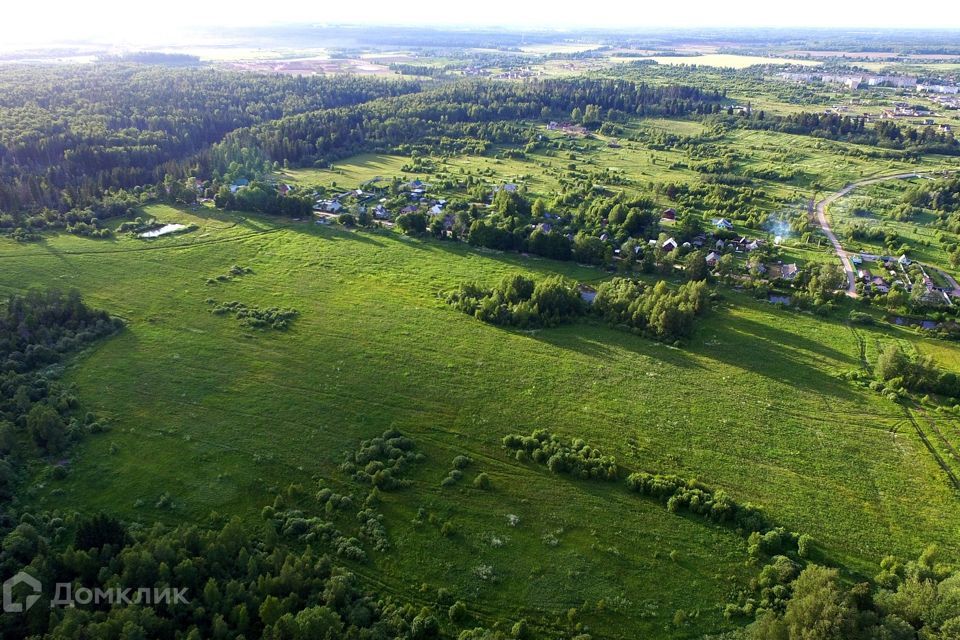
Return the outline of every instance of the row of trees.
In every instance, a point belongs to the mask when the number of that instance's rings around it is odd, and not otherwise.
[[[583,479],[617,480],[619,476],[619,468],[614,457],[605,455],[600,450],[590,446],[583,439],[566,440],[544,429],[534,430],[529,436],[513,434],[505,436],[502,441],[503,445],[512,452],[519,462],[530,460],[547,466],[551,472],[570,475]]]

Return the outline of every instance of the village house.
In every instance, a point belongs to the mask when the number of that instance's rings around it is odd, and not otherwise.
[[[715,267],[721,255],[715,252],[711,252],[706,256],[705,261],[709,267]]]
[[[781,265],[780,270],[780,278],[786,280],[791,280],[795,279],[798,274],[799,270],[795,263],[792,263]]]
[[[715,225],[718,229],[729,230],[733,230],[734,226],[732,222],[725,218],[720,219],[715,221]]]
[[[661,217],[664,220],[676,221],[676,212],[674,208],[669,208],[664,210]]]
[[[678,245],[674,238],[671,237],[664,242],[661,247],[665,252],[669,253],[677,249]]]
[[[338,200],[318,200],[314,207],[314,211],[318,211],[330,213],[338,213],[343,209],[343,205]]]

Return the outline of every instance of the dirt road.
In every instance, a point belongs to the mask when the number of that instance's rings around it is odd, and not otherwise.
[[[837,255],[840,259],[847,278],[847,295],[851,297],[857,297],[856,288],[856,273],[854,269],[848,252],[843,249],[840,242],[832,230],[826,215],[826,211],[829,206],[858,187],[889,180],[906,179],[921,177],[919,173],[902,173],[893,175],[871,178],[849,184],[842,189],[819,201],[815,206],[815,213],[820,226],[832,244]]]

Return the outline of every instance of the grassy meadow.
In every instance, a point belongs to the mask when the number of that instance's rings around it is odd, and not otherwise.
[[[146,211],[163,222],[196,223],[194,232],[150,241],[124,237],[103,242],[59,234],[27,245],[0,238],[0,292],[35,287],[78,288],[89,303],[126,319],[127,329],[76,358],[65,375],[87,405],[111,419],[111,431],[87,439],[73,452],[67,480],[54,480],[41,471],[23,499],[37,508],[109,510],[132,520],[178,522],[234,515],[258,523],[262,507],[292,483],[312,495],[319,480],[341,492],[364,493],[337,465],[360,441],[395,427],[414,439],[427,460],[411,468],[412,486],[384,494],[382,509],[392,548],[355,569],[388,591],[416,601],[423,585],[448,588],[480,620],[526,615],[552,634],[566,628],[569,607],[599,638],[690,637],[727,627],[720,610],[753,575],[743,537],[627,493],[621,483],[578,482],[511,459],[501,445],[502,436],[542,428],[595,445],[628,469],[682,474],[726,490],[739,501],[759,503],[777,523],[814,536],[821,553],[855,573],[871,575],[885,553],[915,555],[930,541],[958,553],[956,492],[916,430],[920,428],[948,467],[960,438],[960,420],[948,409],[916,415],[838,377],[873,358],[880,340],[914,340],[913,334],[896,328],[861,328],[780,309],[725,289],[689,344],[680,350],[590,322],[526,333],[485,325],[446,306],[437,295],[467,279],[490,283],[510,273],[560,274],[594,282],[607,274],[592,268],[403,238],[391,232],[356,232],[222,212],[151,206]],[[235,301],[257,306],[295,307],[300,314],[287,331],[249,329],[231,317],[211,314],[212,302]],[[923,343],[944,366],[960,371],[960,350],[950,343]],[[439,485],[460,453],[474,459],[463,480],[453,488]],[[233,265],[249,267],[250,274],[209,284]],[[474,489],[471,480],[482,471],[491,476],[491,490]],[[380,156],[363,159],[382,173],[396,161]],[[442,536],[438,522],[450,522],[456,533]],[[687,614],[684,624],[673,624],[678,608]],[[432,518],[414,523],[421,508]]]

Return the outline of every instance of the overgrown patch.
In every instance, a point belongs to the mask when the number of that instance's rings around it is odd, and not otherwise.
[[[252,328],[271,328],[281,330],[287,329],[300,312],[291,308],[284,308],[272,307],[268,308],[252,307],[240,302],[233,301],[216,304],[210,312],[217,315],[231,314],[243,324]]]

